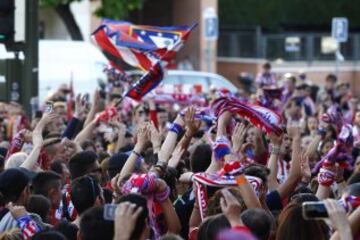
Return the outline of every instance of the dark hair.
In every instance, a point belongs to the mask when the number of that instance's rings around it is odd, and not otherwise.
[[[249,228],[252,233],[260,240],[267,240],[269,237],[272,227],[273,218],[263,209],[258,209],[254,208],[256,209],[248,209],[241,214],[241,219],[245,226]]]
[[[62,167],[63,161],[59,160],[56,160],[54,161],[50,164],[50,170],[60,175],[63,174],[63,165]]]
[[[212,194],[212,188],[208,187],[208,194],[209,198],[208,203],[208,209],[207,216],[213,216],[222,213],[222,210],[220,204],[220,200],[223,196],[222,191],[221,193],[222,188],[215,191],[213,195]],[[230,192],[237,200],[240,205],[241,209],[241,212],[247,209],[247,208],[242,197],[240,192],[238,188],[232,187],[227,189],[230,191]]]
[[[260,178],[263,182],[265,185],[267,182],[267,178],[270,173],[270,170],[266,167],[262,165],[258,164],[251,164],[245,168],[244,171],[245,175],[254,176]]]
[[[16,202],[20,197],[23,192],[28,185],[29,183],[29,178],[23,169],[19,168],[10,168],[0,173],[0,202],[4,204],[5,204],[11,201]]]
[[[291,203],[285,207],[281,213],[279,217],[278,227],[276,236],[276,240],[286,240],[290,239],[295,240],[310,240],[315,239],[317,240],[328,239],[328,234],[329,230],[327,226],[323,221],[319,220],[305,220],[302,215],[302,205],[294,203]]]
[[[85,140],[81,145],[82,149],[84,149],[84,150],[88,148],[89,147],[94,148],[92,149],[96,149],[95,143],[93,141],[89,140]]]
[[[54,172],[50,171],[44,171],[46,172],[41,172],[37,174],[36,175],[32,181],[31,188],[32,186],[32,192],[35,194],[39,194],[48,197],[48,193],[50,189],[55,188],[59,186],[61,180],[61,176]]]
[[[311,193],[297,193],[299,194],[294,194],[291,198],[291,203],[302,204],[302,203],[312,201],[310,202],[315,202],[319,201],[315,194]]]
[[[202,223],[199,228],[198,235],[198,240],[216,240],[219,233],[224,230],[227,229],[231,228],[231,226],[224,214],[221,214],[210,217],[203,222]]]
[[[207,169],[211,162],[212,150],[211,146],[208,144],[199,144],[194,150],[190,157],[191,170],[196,173],[197,172],[203,172]]]
[[[42,195],[38,195],[34,194],[36,195],[30,195],[28,199],[27,198],[26,206],[25,206],[27,211],[38,214],[42,219],[43,222],[48,222],[48,215],[50,211],[51,205],[51,204],[50,200],[46,197]]]
[[[34,240],[67,240],[65,236],[59,232],[52,230],[48,230],[50,231],[43,231],[35,234],[31,239]]]
[[[267,63],[264,63],[262,67],[268,69],[272,68],[271,67],[271,64],[269,62],[265,62]]]
[[[67,239],[68,240],[77,240],[77,236],[78,228],[77,226],[71,223],[66,221],[62,221],[53,228],[55,230],[63,234]]]
[[[103,217],[104,211],[104,207],[102,206],[97,206],[99,207],[95,207],[91,208],[84,212],[83,216],[81,217],[80,224],[80,229],[81,239],[84,240],[100,240],[98,239],[107,240],[112,240],[114,236],[114,221],[109,221],[104,219]]]
[[[91,151],[84,151],[74,155],[70,160],[69,163],[69,169],[71,176],[72,180],[77,178],[86,175],[97,160],[97,154]]]
[[[96,200],[100,195],[101,190],[99,185],[96,179],[90,176],[83,176],[72,181],[70,189],[70,193],[71,199],[75,208],[79,215],[80,214],[81,214],[86,210],[94,206]]]
[[[326,77],[326,81],[330,81],[329,80],[333,82],[337,82],[337,76],[333,74],[328,74]]]
[[[142,233],[145,228],[147,219],[149,214],[147,206],[147,200],[143,197],[137,194],[130,194],[123,196],[119,199],[119,203],[124,202],[129,202],[134,204],[138,207],[142,207],[142,209],[143,209],[136,222],[135,227],[131,236],[130,239],[139,239]]]

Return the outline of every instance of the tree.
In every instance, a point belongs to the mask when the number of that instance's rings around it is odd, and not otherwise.
[[[47,8],[53,8],[62,20],[66,28],[70,35],[73,40],[83,40],[83,37],[78,24],[77,23],[73,14],[71,11],[70,6],[71,3],[77,1],[82,1],[80,0],[40,0],[40,6]]]
[[[115,20],[126,19],[130,11],[140,10],[142,8],[144,0],[102,0],[102,6],[96,10],[95,14],[100,17],[113,19]],[[83,36],[72,12],[71,13],[70,4],[73,2],[78,2],[82,0],[40,0],[40,6],[47,8],[53,8],[65,24],[66,28],[70,35],[73,40],[83,40]]]
[[[358,30],[360,27],[360,0],[318,0],[314,1],[304,0],[244,0],[228,0],[226,1],[219,1],[219,17],[221,26],[260,26],[266,29],[274,31],[290,30],[312,30],[329,31],[331,27],[331,21],[332,17],[348,17],[351,30]]]
[[[145,0],[102,0],[102,6],[98,9],[96,10],[95,14],[100,17],[113,19],[115,20],[119,20],[126,19],[130,16],[129,15],[130,12],[142,9]]]

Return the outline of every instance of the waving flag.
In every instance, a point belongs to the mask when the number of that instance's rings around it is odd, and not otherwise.
[[[190,27],[186,26],[170,27],[163,27],[140,25],[134,25],[128,22],[120,21],[116,21],[105,19],[102,24],[93,34],[93,38],[96,43],[101,49],[110,62],[112,66],[123,72],[123,69],[130,66],[138,68],[144,71],[148,71],[155,65],[156,65],[159,59],[166,63],[172,59],[173,59],[176,53],[187,39],[191,31],[196,25]]]
[[[140,101],[144,95],[145,95],[156,87],[160,83],[163,78],[164,74],[163,68],[162,68],[160,63],[156,65],[146,74],[136,83],[131,87],[125,95],[126,96],[131,98],[137,101]]]
[[[282,123],[281,117],[276,113],[269,109],[258,105],[253,105],[244,103],[233,97],[222,97],[215,100],[212,105],[212,108],[216,116],[220,116],[223,112],[228,111],[238,114],[246,119],[256,126],[262,129],[268,133],[272,132],[278,135],[282,133],[281,123]]]

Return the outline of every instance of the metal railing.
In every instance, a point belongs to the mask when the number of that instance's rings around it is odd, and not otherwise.
[[[323,49],[324,42],[329,39],[331,33],[290,33],[272,34],[262,33],[258,30],[252,31],[236,31],[224,30],[220,32],[218,44],[218,56],[223,57],[255,58],[259,58],[272,60],[281,59],[285,61],[305,61],[309,62],[316,61],[323,61],[334,60],[335,56],[334,53],[325,53]],[[360,33],[350,33],[347,42],[340,45],[341,53],[346,61],[356,61],[360,60]],[[293,39],[296,43],[292,49],[288,42]]]

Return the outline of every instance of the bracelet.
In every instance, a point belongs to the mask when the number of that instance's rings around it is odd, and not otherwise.
[[[172,123],[168,129],[168,130],[173,132],[177,134],[178,135],[180,135],[183,131],[183,127],[180,125],[176,123]]]
[[[136,151],[134,150],[131,152],[133,153],[138,157],[140,157],[138,158],[142,157],[142,155]]]
[[[273,155],[278,155],[280,152],[280,148],[278,147],[272,147],[271,150],[270,154]]]
[[[166,172],[167,164],[166,162],[158,161],[154,167],[156,167],[160,169],[163,173]]]

